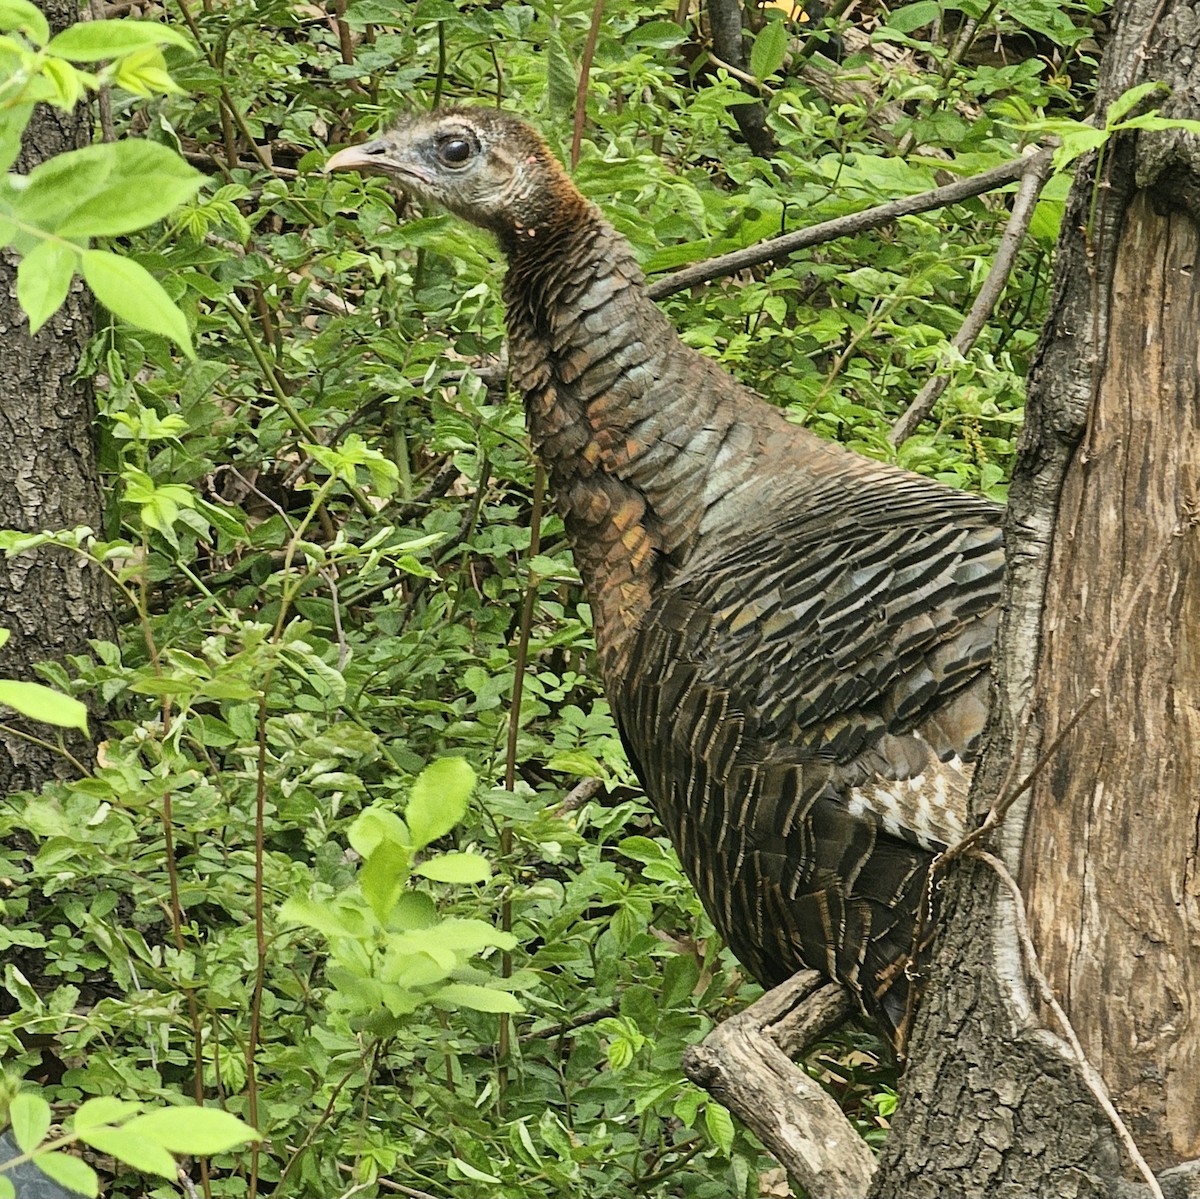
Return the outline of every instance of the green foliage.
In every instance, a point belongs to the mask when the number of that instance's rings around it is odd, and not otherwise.
[[[21,258],[17,280],[18,298],[35,333],[63,303],[74,275],[80,272],[95,295],[111,312],[139,327],[171,338],[190,355],[191,343],[187,320],[152,274],[134,259],[90,247],[91,238],[123,235],[159,221],[200,188],[204,178],[169,148],[139,139],[63,152],[23,175],[9,173],[0,178],[0,246],[10,246]],[[116,86],[143,97],[178,90],[169,78],[160,46],[189,46],[186,38],[163,25],[122,20],[99,20],[73,26],[52,38],[41,11],[25,0],[3,0],[0,9],[0,49],[0,167],[7,172],[15,162],[36,101],[71,109],[87,91]],[[112,60],[98,74],[84,72],[73,63]]]
[[[425,768],[413,783],[403,821],[386,807],[374,806],[361,812],[349,829],[349,841],[363,861],[355,889],[330,901],[329,895],[293,897],[282,905],[279,918],[315,929],[330,945],[327,975],[335,991],[331,1001],[350,1016],[351,1027],[387,1037],[403,1029],[406,1018],[426,1004],[496,1013],[518,1013],[522,1006],[508,991],[519,983],[511,977],[502,979],[469,963],[471,958],[492,950],[512,951],[516,937],[479,919],[440,917],[430,893],[409,887],[413,874],[438,882],[459,884],[486,883],[492,874],[487,859],[475,853],[449,852],[414,861],[419,852],[462,822],[475,781],[474,771],[461,759],[442,759]]]
[[[144,1112],[143,1105],[107,1097],[87,1100],[74,1112],[71,1131],[47,1140],[53,1118],[50,1104],[41,1096],[24,1090],[0,1105],[0,1116],[4,1108],[21,1156],[0,1163],[0,1199],[16,1199],[16,1189],[4,1173],[27,1160],[62,1187],[90,1197],[101,1194],[97,1173],[79,1158],[61,1150],[78,1141],[140,1171],[175,1180],[178,1173],[177,1155],[205,1156],[227,1152],[263,1138],[255,1130],[223,1110],[186,1104]]]
[[[399,201],[378,181],[320,174],[329,149],[375,129],[395,107],[500,95],[566,151],[581,86],[585,131],[575,179],[613,218],[652,274],[901,195],[1015,156],[1024,126],[1084,116],[1094,67],[1090,8],[1025,0],[1003,6],[914,4],[797,24],[774,9],[746,45],[779,152],[769,164],[747,152],[729,110],[748,95],[704,54],[695,21],[619,0],[606,5],[589,74],[580,74],[592,14],[586,5],[351,2],[330,15],[279,0],[184,7],[191,37],[158,25],[96,22],[51,39],[36,7],[0,0],[4,76],[34,80],[0,116],[7,161],[34,97],[66,105],[95,85],[117,86],[116,120],[147,135],[57,159],[0,195],[5,234],[22,255],[21,299],[43,320],[78,269],[125,323],[99,332],[84,367],[97,377],[107,509],[103,527],[0,536],[0,551],[81,553],[107,573],[125,609],[120,642],[43,669],[44,683],[104,712],[99,763],[88,775],[0,804],[0,1052],[76,1122],[100,1100],[176,1109],[195,1094],[264,1134],[255,1152],[220,1144],[198,1188],[223,1196],[258,1195],[388,1194],[382,1180],[441,1195],[754,1196],[767,1161],[745,1132],[680,1074],[681,1051],[757,993],[719,943],[631,775],[591,662],[591,617],[557,517],[544,517],[532,552],[533,473],[519,402],[485,369],[504,341],[497,250],[484,235]],[[985,274],[1008,212],[993,196],[801,253],[779,268],[672,298],[665,307],[687,340],[819,432],[926,474],[1003,498],[1064,190],[1051,183],[1010,289],[924,429],[895,451],[886,432],[946,352]],[[849,1031],[809,1061],[873,1140],[883,1136],[895,1095],[874,1039]],[[134,1159],[80,1135],[113,1196],[177,1193],[129,1167],[166,1166],[152,1148]],[[873,97],[852,106],[811,82],[849,76]],[[202,186],[171,152],[182,143],[205,168]]]

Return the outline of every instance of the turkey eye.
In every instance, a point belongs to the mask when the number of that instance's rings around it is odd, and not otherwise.
[[[438,150],[439,157],[445,164],[453,166],[461,166],[471,157],[472,147],[466,139],[459,137],[450,137],[440,143]]]

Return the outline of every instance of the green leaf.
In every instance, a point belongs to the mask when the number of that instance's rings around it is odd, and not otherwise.
[[[77,251],[61,241],[44,240],[20,261],[17,273],[17,298],[29,321],[31,333],[36,333],[64,301],[79,260]]]
[[[422,771],[413,785],[405,815],[414,848],[421,848],[442,836],[459,823],[465,814],[469,797],[475,783],[475,773],[462,758],[444,758],[432,763]]]
[[[27,0],[0,0],[0,30],[16,30],[24,34],[38,46],[44,45],[51,35],[47,19],[38,8]]]
[[[474,1181],[497,1185],[502,1181],[499,1177],[486,1173],[472,1166],[456,1156],[452,1162],[466,1177]]]
[[[886,22],[887,27],[900,33],[909,34],[916,30],[932,24],[939,19],[942,10],[941,5],[934,0],[917,0],[917,2],[904,6],[891,13]]]
[[[552,114],[567,114],[573,105],[577,86],[576,71],[561,36],[556,30],[547,39],[544,48],[546,88]]]
[[[40,1095],[24,1092],[14,1097],[9,1106],[9,1118],[14,1138],[24,1154],[30,1154],[43,1142],[51,1122],[51,1110],[49,1105]]]
[[[143,1172],[158,1175],[175,1181],[176,1176],[176,1166],[169,1152],[154,1141],[130,1132],[127,1128],[104,1127],[81,1130],[78,1134],[80,1140],[103,1153],[108,1153],[122,1162]]]
[[[666,20],[653,20],[637,27],[627,37],[626,44],[634,46],[645,46],[657,49],[669,49],[684,40],[687,35],[686,30],[674,21]]]
[[[1109,105],[1105,113],[1105,123],[1110,129],[1149,95],[1156,93],[1167,93],[1170,89],[1162,81],[1151,81],[1128,89],[1119,97]]]
[[[451,983],[439,989],[433,997],[435,1003],[439,1006],[452,1009],[462,1007],[484,1012],[516,1014],[524,1010],[516,997],[506,992],[470,984]]]
[[[77,22],[55,36],[46,47],[47,52],[74,61],[97,61],[116,58],[145,47],[168,44],[191,49],[193,44],[183,34],[165,25],[154,22],[125,19]]]
[[[139,139],[128,139],[110,145],[93,147],[79,153],[102,152],[109,158],[109,174],[102,185],[60,222],[55,231],[58,235],[69,238],[121,235],[144,227],[160,220],[197,192],[205,177],[164,145]]]
[[[427,893],[413,890],[403,894],[389,913],[387,922],[389,929],[402,930],[413,930],[429,928],[437,918],[436,904]]]
[[[732,1150],[734,1135],[734,1124],[730,1114],[723,1106],[710,1099],[705,1105],[704,1120],[706,1131],[725,1157],[729,1157]]]
[[[86,74],[61,59],[45,58],[42,69],[43,78],[53,86],[55,95],[48,101],[65,110],[72,110],[85,93]]]
[[[756,37],[750,54],[750,71],[760,81],[776,73],[782,65],[786,56],[789,39],[787,27],[783,21],[771,21],[762,28]]]
[[[135,1115],[142,1110],[142,1105],[121,1100],[109,1096],[105,1096],[85,1101],[74,1113],[73,1126],[76,1131],[81,1129],[103,1125],[116,1124]]]
[[[186,1105],[158,1109],[136,1117],[124,1125],[124,1130],[153,1142],[172,1153],[205,1156],[226,1152],[252,1141],[261,1141],[263,1136],[251,1126],[220,1108]]]
[[[571,774],[581,777],[604,778],[607,772],[595,756],[581,749],[570,749],[554,755],[546,765],[551,770]]]
[[[488,946],[508,950],[515,948],[517,940],[514,934],[494,927],[484,921],[468,918],[447,918],[439,921],[435,929],[430,930],[438,945],[451,950],[476,954]]]
[[[415,867],[414,872],[433,881],[464,884],[486,882],[491,876],[491,868],[489,862],[479,855],[468,853],[446,853],[430,859]]]
[[[58,691],[37,683],[0,678],[0,703],[15,710],[28,718],[63,727],[79,729],[84,733],[88,732],[87,709],[83,703]]]
[[[341,914],[327,903],[319,903],[307,897],[293,896],[282,904],[279,911],[279,917],[282,922],[288,924],[299,924],[317,931],[329,940],[345,937],[352,938],[356,936],[356,932],[341,918]]]
[[[379,805],[373,805],[359,814],[349,830],[348,839],[351,846],[363,859],[368,859],[380,845],[389,842],[404,846],[410,844],[410,834],[403,821],[393,812]]]
[[[410,866],[410,855],[404,847],[389,841],[381,844],[370,856],[359,873],[359,884],[363,894],[378,920],[383,924],[405,888]]]
[[[186,318],[151,274],[133,260],[105,251],[89,250],[82,254],[82,269],[85,280],[99,301],[115,315],[140,328],[164,335],[177,343],[189,357],[195,357]]]
[[[92,1168],[78,1157],[61,1151],[49,1151],[34,1156],[33,1162],[42,1172],[61,1186],[77,1193],[89,1196],[98,1196],[100,1191],[98,1176]]]

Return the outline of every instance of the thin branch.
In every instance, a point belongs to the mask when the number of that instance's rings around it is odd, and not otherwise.
[[[798,250],[884,226],[903,216],[921,213],[960,202],[1021,179],[1030,170],[1035,159],[1049,159],[1053,151],[1043,148],[979,174],[915,196],[907,197],[761,242],[747,248],[722,255],[686,267],[650,284],[648,290],[653,299],[659,300],[696,285],[781,258]]]
[[[715,67],[725,70],[729,75],[761,95],[769,96],[771,92],[770,88],[750,73],[726,61],[710,50],[707,54],[708,61]]]
[[[966,318],[951,343],[951,349],[961,356],[967,354],[985,327],[1005,288],[1033,216],[1037,200],[1050,173],[1050,158],[1035,156],[1027,160],[1028,166],[1016,194],[1011,214],[990,270]],[[952,377],[948,370],[931,377],[890,431],[887,439],[894,445],[902,444],[931,412]]]
[[[529,646],[539,586],[539,577],[530,564],[522,608],[514,664],[514,675],[505,760],[505,789],[511,793],[515,789],[518,740],[523,693],[529,658]],[[546,489],[546,471],[539,462],[535,467],[530,525],[531,540],[525,560],[531,564],[540,551],[543,507]],[[498,1097],[503,1101],[507,1077],[507,1062],[511,1041],[511,1018],[505,1012],[500,1018],[498,1041],[499,1068],[497,1074]],[[512,824],[506,821],[500,831],[499,846],[501,857],[507,864],[512,854]],[[511,888],[506,888],[501,905],[501,927],[506,933],[512,930],[512,907]],[[505,979],[512,975],[512,955],[505,950],[501,960],[501,973]]]
[[[97,94],[99,118],[102,134],[103,143],[113,143],[116,139],[113,118],[111,94],[111,86],[106,82],[98,90]],[[105,19],[105,12],[100,0],[89,0],[86,19],[94,21]]]
[[[604,9],[604,0],[594,0],[591,21],[583,52],[576,94],[570,161],[572,169],[578,166],[581,149],[582,135],[586,112],[586,102],[591,68]]]
[[[580,781],[553,810],[554,816],[561,817],[580,807],[594,797],[604,786],[604,780],[596,777],[587,777]]]
[[[385,1178],[377,1178],[374,1185],[386,1190],[405,1196],[409,1199],[439,1199],[439,1197],[418,1189],[412,1188]]]
[[[1110,1099],[1102,1077],[1088,1059],[1065,1011],[1055,998],[1048,980],[1041,969],[1028,927],[1023,897],[1017,882],[1001,860],[988,852],[976,849],[972,855],[992,869],[1010,893],[1013,903],[1017,935],[1023,952],[1025,969],[1035,983],[1042,1002],[1052,1011],[1076,1059],[1082,1079],[1108,1118],[1131,1160],[1146,1182],[1153,1199],[1165,1199],[1158,1180],[1140,1152],[1132,1135]]]

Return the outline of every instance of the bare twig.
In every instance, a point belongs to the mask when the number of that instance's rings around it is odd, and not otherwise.
[[[728,74],[760,95],[769,95],[772,90],[750,73],[726,61],[713,52],[708,50],[707,54],[708,60],[713,66],[725,70]]]
[[[1030,157],[1015,198],[1011,214],[990,270],[966,318],[951,343],[951,350],[964,357],[980,335],[1003,292],[1032,219],[1037,200],[1050,173],[1051,158],[1035,155]],[[932,376],[889,432],[888,439],[894,445],[900,445],[931,412],[951,378],[950,370]]]
[[[594,777],[588,777],[579,782],[564,798],[554,810],[554,816],[561,817],[578,808],[595,796],[604,787],[604,780]]]
[[[1043,149],[1021,157],[982,173],[915,196],[907,197],[764,241],[744,249],[715,257],[679,270],[648,285],[649,295],[657,300],[699,284],[778,259],[798,250],[884,226],[905,215],[913,215],[960,202],[1020,179],[1031,169],[1032,160],[1051,157],[1052,150]]]
[[[408,1199],[439,1199],[439,1197],[425,1191],[410,1187],[385,1178],[377,1178],[374,1184],[384,1190],[391,1191],[404,1196]]]
[[[1007,889],[1013,902],[1016,930],[1023,954],[1025,969],[1036,985],[1041,1000],[1053,1014],[1076,1059],[1082,1080],[1108,1118],[1132,1162],[1145,1180],[1153,1199],[1163,1199],[1163,1192],[1158,1180],[1140,1152],[1130,1131],[1112,1103],[1102,1078],[1088,1059],[1065,1011],[1055,998],[1048,980],[1041,969],[1028,927],[1023,897],[1017,882],[1001,860],[988,852],[976,848],[971,855],[992,868]]]

